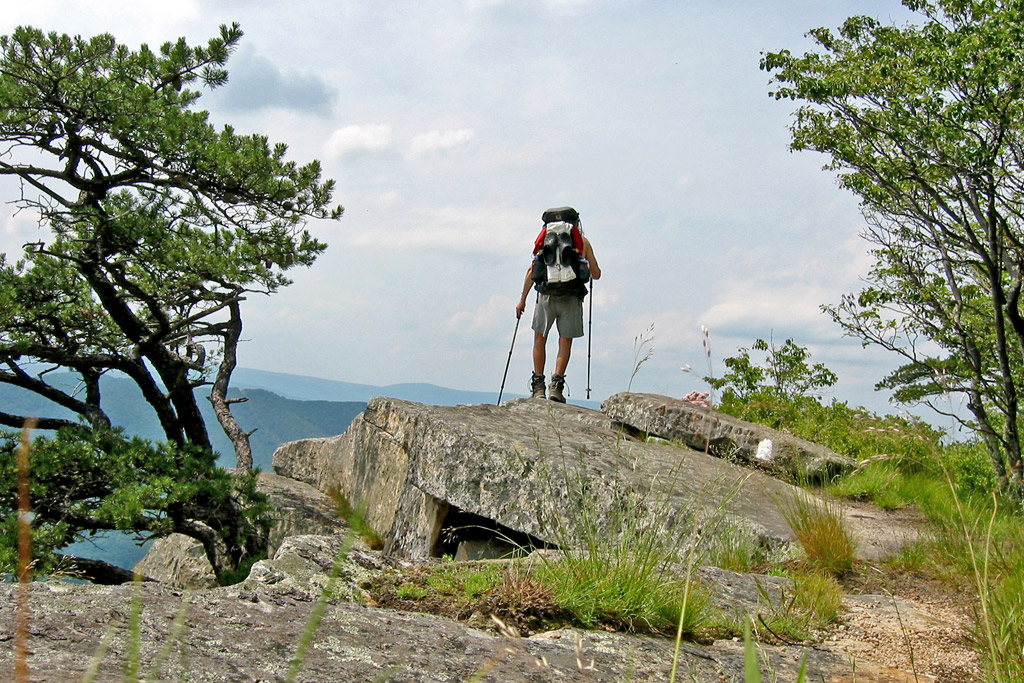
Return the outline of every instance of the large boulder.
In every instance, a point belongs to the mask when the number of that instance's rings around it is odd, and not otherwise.
[[[654,436],[684,444],[689,447],[716,457],[740,461],[798,481],[826,481],[838,474],[856,467],[856,460],[819,445],[770,428],[741,420],[694,403],[659,395],[623,392],[609,397],[602,405],[602,410],[611,420],[641,434]]]
[[[133,568],[134,573],[151,580],[183,588],[210,588],[218,585],[216,575],[202,545],[198,540],[182,534],[175,533],[155,540],[143,558]]]
[[[268,542],[268,554],[271,558],[288,537],[315,534],[333,534],[347,529],[345,522],[339,515],[334,504],[325,493],[306,483],[261,471],[257,484],[258,490],[269,497],[271,525]],[[201,544],[193,538],[180,534],[173,534],[155,541],[142,559],[134,566],[134,572],[147,578],[181,588],[205,588],[217,585],[217,578]]]
[[[273,466],[279,474],[306,482],[324,491],[335,490],[364,512],[367,521],[385,540],[385,552],[408,558],[456,554],[450,539],[461,530],[491,527],[493,535],[531,545],[561,545],[574,542],[580,522],[598,521],[614,514],[629,499],[663,517],[712,513],[756,536],[769,547],[791,542],[793,534],[776,503],[798,493],[796,488],[769,476],[689,448],[634,440],[603,413],[575,406],[530,399],[513,400],[501,405],[432,406],[380,397],[373,399],[342,436],[285,443],[274,453]],[[581,505],[586,507],[591,520],[580,519]],[[857,519],[849,520],[856,536]]]

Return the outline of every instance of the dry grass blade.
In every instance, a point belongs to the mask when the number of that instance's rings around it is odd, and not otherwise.
[[[28,683],[30,679],[28,662],[29,650],[28,646],[30,613],[29,598],[31,578],[32,556],[30,483],[29,472],[30,438],[35,426],[34,420],[28,420],[24,425],[17,454],[18,498],[18,564],[17,575],[19,583],[17,603],[18,614],[15,641],[15,682],[20,683]]]

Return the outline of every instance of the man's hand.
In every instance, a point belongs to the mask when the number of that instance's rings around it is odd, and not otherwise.
[[[521,318],[526,306],[525,300],[521,300],[516,307],[516,315],[517,319]]]

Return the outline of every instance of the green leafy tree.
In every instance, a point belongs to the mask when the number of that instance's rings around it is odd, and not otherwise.
[[[111,460],[117,453],[101,391],[100,377],[114,371],[133,380],[159,419],[168,444],[160,457],[174,462],[165,474],[184,492],[199,453],[211,453],[210,435],[198,408],[197,390],[206,386],[220,426],[232,441],[239,470],[248,471],[253,463],[248,434],[234,419],[227,394],[242,331],[241,303],[251,294],[271,294],[289,283],[287,270],[312,264],[325,247],[305,229],[309,219],[339,219],[343,208],[332,205],[333,181],[322,179],[318,161],[300,165],[285,159],[287,148],[260,135],[240,135],[227,126],[217,131],[197,105],[202,89],[227,83],[226,62],[243,35],[237,24],[221,27],[219,36],[196,48],[181,40],[131,51],[108,34],[86,39],[21,27],[0,39],[0,175],[17,179],[21,189],[9,202],[39,219],[40,235],[15,261],[0,253],[0,381],[34,392],[78,416],[76,421],[53,415],[18,415],[0,410],[0,425],[19,427],[30,417],[43,429],[67,429]],[[172,527],[187,533],[199,510],[168,492],[167,513],[175,524],[150,525],[144,516],[127,515],[148,532],[161,533]],[[245,532],[227,534],[235,547],[225,554],[216,551],[209,533],[194,530],[218,572],[254,549]],[[53,379],[58,369],[72,372],[79,384],[65,387]],[[77,488],[66,488],[65,508],[82,504]],[[205,522],[220,535],[230,524]],[[140,466],[137,481],[155,474]],[[104,491],[124,490],[111,479]],[[82,437],[82,424],[97,432]],[[246,508],[236,496],[235,511]]]
[[[236,24],[203,47],[189,47],[183,39],[152,52],[146,45],[133,52],[107,35],[86,39],[20,28],[0,42],[0,176],[15,176],[23,187],[14,204],[37,215],[44,232],[17,263],[0,262],[0,380],[33,391],[74,412],[95,428],[110,425],[102,406],[99,377],[113,370],[132,378],[155,411],[169,442],[210,448],[209,434],[198,409],[195,388],[209,384],[217,417],[233,443],[240,469],[252,466],[247,435],[233,419],[226,396],[242,328],[240,304],[251,293],[270,294],[289,283],[284,271],[313,262],[326,246],[304,230],[308,218],[340,218],[342,208],[330,206],[334,182],[321,180],[317,161],[301,166],[285,160],[286,147],[259,135],[240,135],[228,126],[218,132],[195,106],[200,94],[192,84],[218,87],[228,80],[224,65],[243,34]],[[45,381],[48,370],[66,368],[81,376],[81,386],[70,392]],[[43,429],[64,426],[69,421],[35,415]],[[0,414],[0,424],[19,427],[27,416]]]
[[[826,168],[839,172],[840,184],[860,196],[875,260],[864,289],[825,309],[849,334],[898,354],[906,363],[879,384],[893,389],[898,400],[924,402],[938,411],[959,419],[948,397],[965,394],[971,417],[962,420],[979,431],[987,445],[992,465],[1004,489],[1024,501],[1024,469],[1021,458],[1019,390],[1024,356],[1024,318],[1021,307],[1024,265],[1024,66],[1019,47],[1024,43],[1024,4],[994,0],[904,0],[903,5],[921,16],[921,22],[896,28],[867,17],[851,17],[836,32],[820,27],[809,32],[821,50],[798,56],[784,50],[763,55],[762,68],[772,73],[775,97],[800,101],[792,128],[792,149],[821,151],[832,159]]]
[[[201,541],[219,577],[264,556],[269,505],[265,496],[257,491],[254,471],[236,476],[217,466],[213,452],[190,445],[179,446],[171,442],[155,444],[136,438],[128,439],[115,430],[96,430],[80,427],[64,427],[52,438],[37,438],[32,445],[30,459],[33,552],[38,573],[48,573],[59,567],[99,582],[124,582],[127,572],[115,572],[104,564],[61,556],[59,549],[108,529],[133,533],[139,540],[176,533],[183,533]],[[0,574],[11,572],[17,561],[17,486],[14,456],[18,443],[12,435],[1,435],[0,444],[0,530]]]
[[[942,432],[913,417],[892,415],[881,416],[837,400],[825,401],[820,394],[837,383],[838,377],[822,363],[812,363],[810,352],[789,338],[781,347],[758,338],[750,349],[739,347],[737,355],[723,360],[727,369],[721,378],[704,378],[722,393],[718,409],[728,415],[786,432],[859,460],[880,456],[903,472],[912,473],[935,466]],[[949,461],[948,466],[953,476],[961,476],[969,466],[970,449],[961,443],[964,448],[960,463]],[[991,491],[983,488],[985,479],[978,477],[979,490]]]
[[[833,386],[838,377],[822,363],[808,364],[810,354],[806,347],[797,345],[792,339],[787,339],[780,348],[773,343],[758,338],[750,349],[740,347],[737,356],[727,358],[723,361],[728,370],[721,378],[705,377],[706,381],[714,388],[723,392],[723,402],[734,401],[743,402],[752,400],[755,396],[770,397],[776,399],[793,399],[812,396],[819,390]],[[760,365],[751,357],[751,350],[764,353],[764,361]]]

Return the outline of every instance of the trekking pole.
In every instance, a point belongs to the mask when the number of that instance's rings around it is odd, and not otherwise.
[[[498,398],[496,405],[500,405],[501,398],[506,380],[513,351],[515,340],[517,335],[518,327],[521,315],[517,315],[515,328],[505,369]]]
[[[591,390],[590,386],[591,376],[591,358],[592,336],[592,327],[594,288],[594,281],[591,280],[590,296],[588,320],[588,348],[587,371],[587,387],[586,392],[587,398],[589,401]]]

